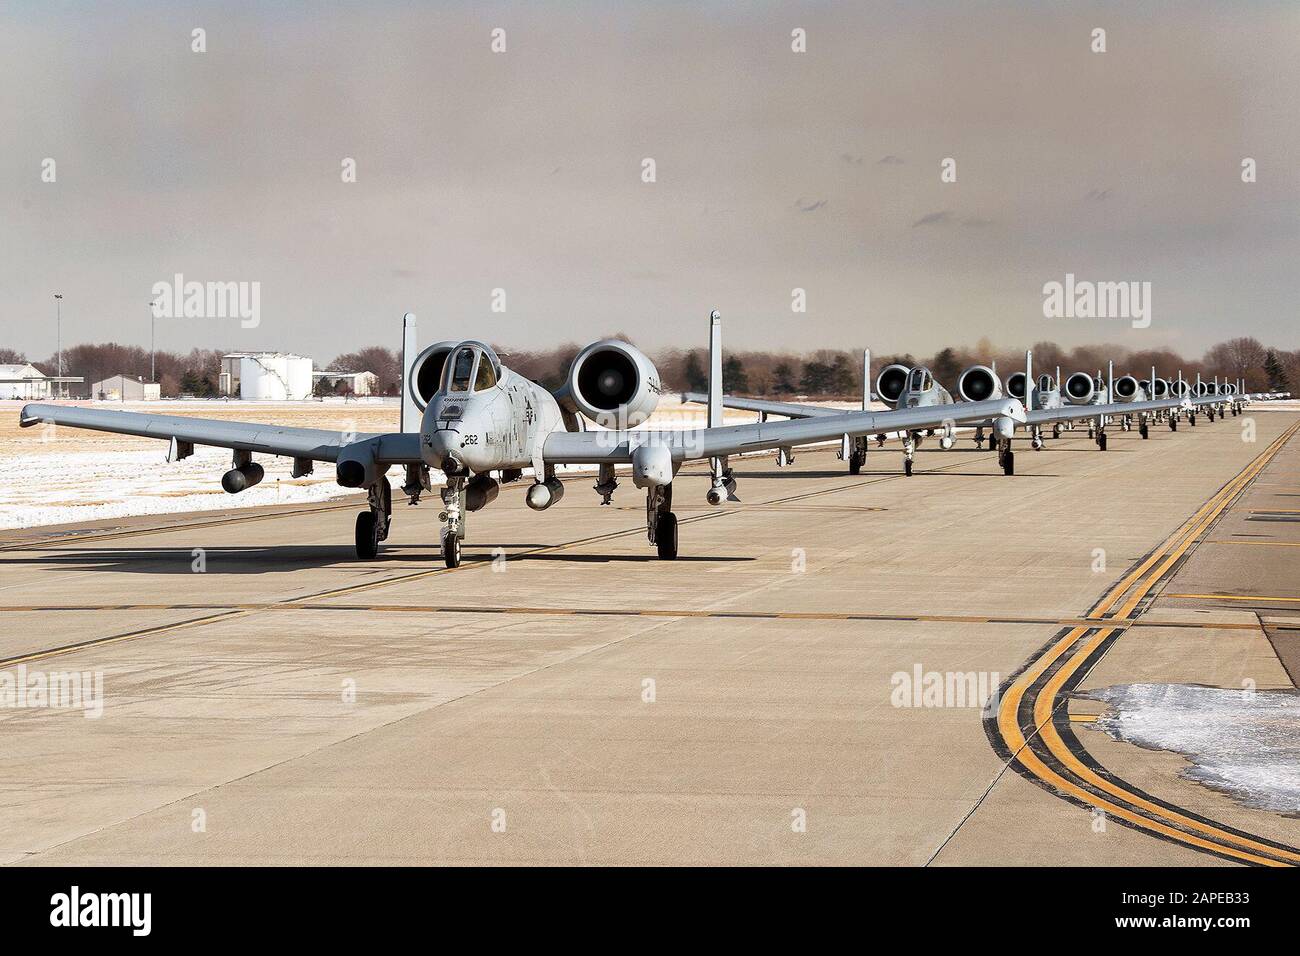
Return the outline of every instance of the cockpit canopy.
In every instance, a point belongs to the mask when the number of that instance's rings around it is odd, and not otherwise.
[[[1038,382],[1038,388],[1040,392],[1049,392],[1055,389],[1055,383],[1053,377],[1049,374],[1042,374]]]
[[[910,374],[908,389],[910,393],[921,393],[929,391],[932,387],[933,383],[929,370],[923,367],[916,367]]]
[[[450,394],[486,391],[497,384],[501,376],[501,367],[499,359],[490,347],[478,341],[469,340],[459,344],[450,353],[445,364],[441,390]]]

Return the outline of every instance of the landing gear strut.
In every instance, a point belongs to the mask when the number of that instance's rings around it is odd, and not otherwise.
[[[849,473],[856,476],[860,474],[862,467],[865,463],[868,444],[865,438],[854,438],[853,445],[849,460]]]
[[[998,460],[1006,476],[1010,476],[1014,475],[1014,454],[1011,448],[1011,439],[1002,439],[998,441]]]
[[[647,529],[649,543],[656,545],[659,558],[667,560],[675,559],[678,554],[678,524],[676,515],[671,511],[672,484],[651,486],[647,490]]]
[[[466,481],[465,476],[452,476],[448,475],[446,486],[441,493],[444,509],[441,517],[447,523],[442,532],[441,541],[445,566],[449,568],[459,567],[461,562],[461,542],[465,535],[465,515],[463,505],[463,492]]]
[[[908,432],[903,442],[904,460],[904,470],[905,476],[913,476],[914,456],[918,442],[916,433]]]
[[[379,480],[368,488],[369,510],[358,513],[355,525],[355,546],[357,556],[362,559],[372,559],[377,555],[379,544],[388,537],[391,521],[392,496],[391,487],[386,477],[381,476]]]

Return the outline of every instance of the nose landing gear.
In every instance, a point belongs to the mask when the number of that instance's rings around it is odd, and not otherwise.
[[[448,476],[446,486],[441,493],[445,509],[440,517],[447,522],[441,536],[442,551],[445,566],[449,568],[459,567],[461,562],[461,543],[465,535],[465,520],[463,504],[463,491],[467,480],[462,476]]]

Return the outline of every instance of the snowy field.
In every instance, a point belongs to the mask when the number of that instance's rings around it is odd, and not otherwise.
[[[180,462],[167,463],[168,442],[53,426],[17,427],[22,401],[0,401],[0,451],[6,466],[0,482],[0,530],[136,516],[312,502],[358,494],[335,484],[333,465],[319,462],[315,474],[299,479],[291,479],[292,459],[259,457],[267,475],[259,485],[233,496],[222,491],[219,480],[232,461],[230,450],[198,446],[192,456]],[[240,420],[345,431],[376,432],[397,430],[400,409],[396,398],[277,403],[228,401],[78,402],[80,406],[136,412]],[[704,426],[704,408],[669,399],[646,427],[692,428]],[[757,417],[752,412],[728,412],[727,423],[753,422]],[[402,481],[400,468],[388,472],[396,486]]]

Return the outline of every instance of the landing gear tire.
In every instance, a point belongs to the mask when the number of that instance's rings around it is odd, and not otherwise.
[[[1004,454],[1002,460],[1002,464],[1004,475],[1009,476],[1014,475],[1014,453],[1008,449]]]
[[[1196,426],[1196,416],[1193,414],[1189,416],[1189,424],[1192,428]]]
[[[860,474],[863,463],[863,456],[857,452],[851,454],[849,461],[849,474],[855,476]]]
[[[1140,437],[1143,439],[1149,439],[1149,429],[1147,424],[1142,423],[1139,428]]]
[[[905,459],[904,466],[905,476],[912,476],[913,472],[913,461],[909,459]]]
[[[442,547],[444,563],[447,568],[458,568],[461,563],[461,539],[455,531],[448,529],[443,531],[442,540]]]
[[[377,556],[379,541],[379,527],[377,517],[374,511],[364,511],[357,514],[355,526],[355,547],[358,558],[365,559],[372,559]]]
[[[1105,432],[1100,432],[1097,437],[1097,444],[1100,451],[1107,451],[1107,436]]]
[[[1053,424],[1052,435],[1053,439],[1059,439],[1061,434],[1061,428],[1059,424]]]
[[[1170,418],[1169,424],[1170,430],[1176,432],[1178,423],[1176,419]]]
[[[656,526],[655,536],[657,552],[660,559],[669,560],[675,559],[678,554],[678,523],[676,515],[670,511],[659,515]]]

